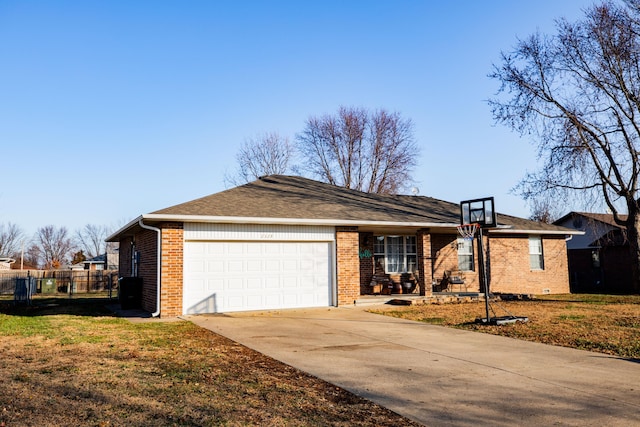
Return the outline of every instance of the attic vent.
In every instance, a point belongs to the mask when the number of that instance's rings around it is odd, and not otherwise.
[[[544,294],[548,294],[547,295],[551,293],[549,288],[544,288],[543,290],[542,288],[542,293]]]

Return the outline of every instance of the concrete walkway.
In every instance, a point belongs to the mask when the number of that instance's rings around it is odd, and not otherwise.
[[[373,401],[413,420],[429,426],[516,426],[550,425],[569,426],[640,426],[640,363],[595,353],[520,341],[502,337],[447,328],[367,313],[362,308],[325,308],[271,312],[258,312],[217,315],[185,316],[187,320]]]

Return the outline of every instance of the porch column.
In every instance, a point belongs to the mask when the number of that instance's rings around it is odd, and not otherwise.
[[[416,236],[417,246],[417,259],[419,277],[420,296],[428,296],[432,295],[433,265],[432,253],[431,234],[429,229],[419,229]]]
[[[336,252],[337,300],[337,305],[351,305],[357,300],[360,295],[359,235],[357,227],[336,227]]]

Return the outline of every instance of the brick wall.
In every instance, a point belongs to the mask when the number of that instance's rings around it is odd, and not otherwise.
[[[119,241],[119,264],[118,271],[119,277],[132,277],[131,264],[131,260],[133,248],[133,238],[127,237]]]
[[[426,229],[418,230],[416,239],[417,247],[418,281],[420,291],[420,295],[432,295],[433,267],[433,261],[434,253],[432,249],[432,241],[430,231]]]
[[[165,223],[161,225],[162,245],[162,253],[161,258],[162,268],[161,273],[162,277],[161,284],[161,317],[175,317],[181,315],[183,310],[182,306],[183,298],[183,250],[184,246],[183,229],[183,223]]]
[[[159,226],[161,230],[161,243],[162,247],[161,264],[161,298],[160,317],[175,317],[182,314],[183,241],[183,230],[182,223],[166,223]],[[134,249],[139,253],[138,276],[142,278],[143,283],[142,298],[142,308],[147,312],[156,312],[157,292],[157,232],[150,230],[142,229],[133,236],[120,240],[119,277],[128,277],[133,276],[132,265],[132,253]]]
[[[137,277],[141,277],[143,285],[142,294],[142,308],[147,311],[152,312],[156,311],[156,294],[157,260],[157,237],[155,232],[143,229],[133,236],[124,238],[119,241],[119,277],[133,277],[132,260],[134,250],[139,252]]]
[[[139,252],[138,271],[138,277],[141,277],[143,281],[142,302],[142,308],[147,311],[152,312],[156,312],[157,284],[157,233],[151,230],[143,229],[135,235],[135,249]]]
[[[549,293],[569,293],[568,267],[566,247],[564,236],[543,236],[544,270],[531,270],[529,256],[529,245],[528,236],[492,235],[489,241],[490,288],[492,292],[536,294]]]
[[[359,247],[359,235],[357,227],[336,227],[337,278],[337,283],[338,305],[351,305],[360,297],[360,270]]]
[[[433,279],[440,282],[444,277],[445,271],[459,272],[458,258],[457,242],[458,234],[433,234],[431,238],[432,242],[432,251],[434,255]],[[473,292],[480,292],[480,287],[479,272],[477,239],[475,239],[473,244],[474,264],[474,271],[460,272],[461,275],[464,279],[468,291]]]
[[[374,237],[373,233],[367,232],[360,234],[359,241],[360,285],[360,294],[367,294],[374,272],[373,257]]]

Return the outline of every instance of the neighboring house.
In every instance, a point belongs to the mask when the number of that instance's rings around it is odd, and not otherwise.
[[[107,255],[103,254],[97,256],[72,265],[69,267],[73,270],[91,270],[89,271],[105,270],[105,266]]]
[[[478,292],[482,288],[478,275],[477,246],[458,238],[459,204],[420,196],[384,195],[365,193],[298,177],[267,176],[250,183],[195,200],[139,216],[109,237],[106,241],[119,243],[119,276],[140,277],[143,282],[142,304],[144,309],[166,318],[191,313],[208,313],[289,308],[351,305],[363,295],[372,292],[371,282],[381,274],[394,282],[394,290],[429,295],[449,270],[464,276],[466,290]],[[569,292],[565,237],[580,232],[498,213],[498,228],[485,231],[485,247],[491,291],[495,292],[536,294]],[[402,289],[402,283],[411,285]]]
[[[73,270],[88,270],[92,271],[107,270],[118,270],[118,256],[117,249],[109,249],[108,247],[109,252],[97,256],[72,265],[71,268]]]
[[[0,257],[0,270],[9,270],[13,267],[10,266],[15,263],[15,259],[8,257]]]
[[[107,245],[106,260],[106,267],[105,265],[106,270],[118,270],[119,258],[118,245]]]
[[[579,212],[571,212],[553,223],[563,227],[583,231],[585,235],[577,235],[567,242],[571,292],[610,292],[623,293],[633,291],[631,267],[631,258],[625,228],[615,223],[612,214],[603,214]],[[627,216],[622,214],[621,219],[625,220]]]

